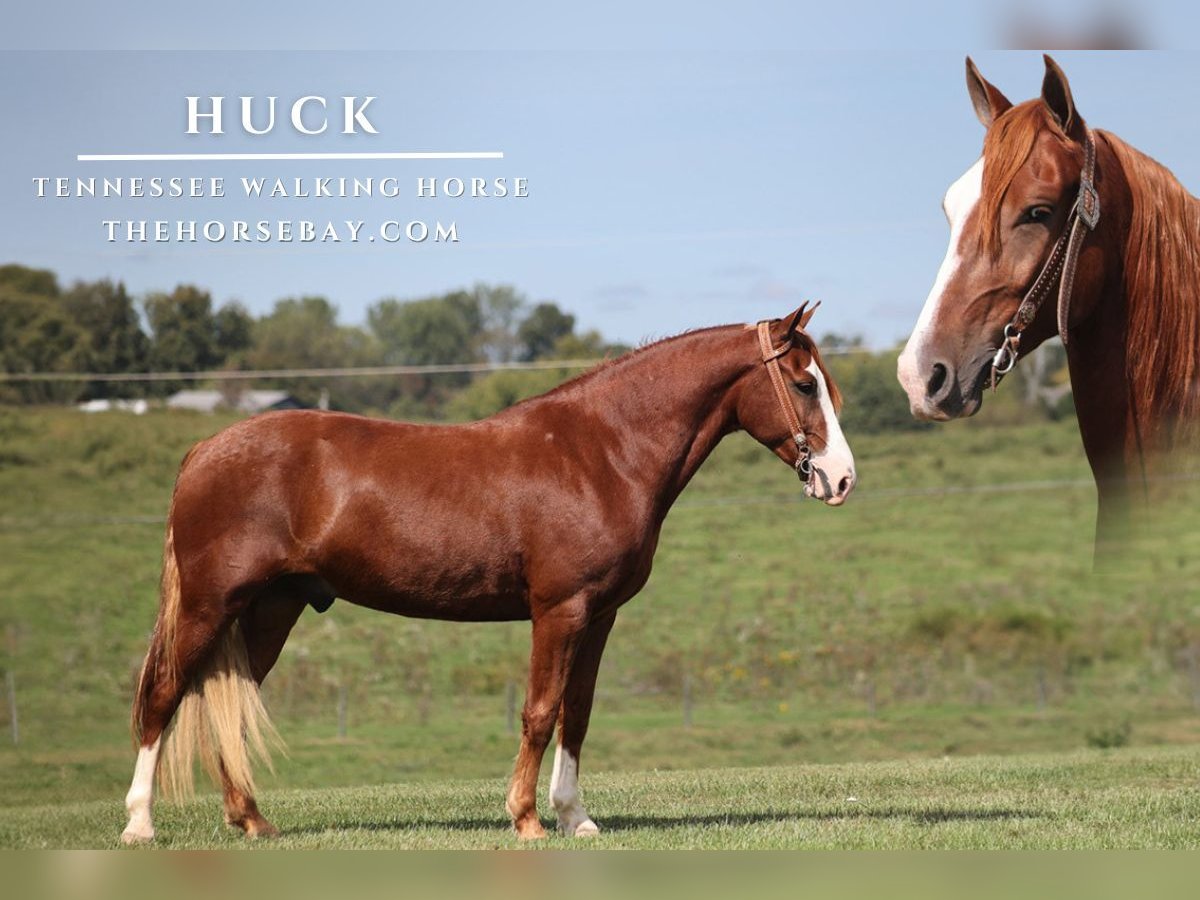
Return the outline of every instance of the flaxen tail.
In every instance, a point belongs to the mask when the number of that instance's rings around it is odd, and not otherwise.
[[[146,709],[155,686],[161,682],[175,683],[179,677],[174,650],[181,596],[178,566],[174,550],[173,527],[168,523],[164,546],[162,572],[160,586],[160,605],[151,640],[139,677],[131,714],[131,730],[135,748],[141,744]]]
[[[256,756],[272,771],[270,748],[282,744],[262,702],[257,683],[251,673],[244,638],[236,621],[225,633],[189,686],[178,709],[164,749],[162,780],[164,792],[171,796],[186,797],[192,793],[194,761],[198,749],[203,766],[219,786],[222,772],[236,788],[251,797],[255,792],[251,756]]]
[[[219,786],[222,772],[236,788],[251,796],[255,793],[251,756],[257,756],[272,772],[271,745],[283,746],[261,700],[258,685],[251,673],[245,641],[238,623],[234,622],[223,632],[189,680],[167,735],[162,758],[161,781],[165,795],[183,798],[193,794],[194,761],[198,750],[202,764]],[[176,646],[180,618],[181,594],[178,566],[174,550],[173,530],[169,525],[165,543],[160,607],[151,646],[143,667],[133,709],[134,740],[140,740],[143,711],[158,678],[164,678],[174,685],[181,678]]]

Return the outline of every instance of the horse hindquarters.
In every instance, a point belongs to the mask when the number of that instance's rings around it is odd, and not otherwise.
[[[260,699],[249,648],[256,644],[255,635],[247,636],[236,616],[240,592],[249,589],[246,585],[221,586],[214,572],[206,594],[183,591],[172,526],[167,526],[160,609],[135,696],[132,717],[133,734],[139,746],[138,761],[126,804],[131,819],[122,837],[128,844],[152,839],[154,832],[151,817],[154,777],[163,750],[163,782],[167,792],[183,797],[191,794],[194,760],[197,749],[207,770],[225,789],[228,813],[230,795],[242,799],[240,821],[234,822],[252,834],[273,830],[258,814],[253,802],[254,788],[250,749],[270,765],[268,744],[279,741]],[[270,656],[272,664],[279,651],[277,647]]]

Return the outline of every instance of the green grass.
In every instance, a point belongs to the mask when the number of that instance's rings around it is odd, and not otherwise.
[[[585,798],[603,833],[593,841],[556,837],[523,846],[559,848],[900,849],[1198,848],[1200,835],[1194,824],[1200,816],[1200,758],[1190,750],[1081,751],[1068,754],[756,768],[596,774],[585,778]],[[282,831],[279,840],[251,844],[221,824],[220,803],[214,795],[180,806],[160,803],[157,810],[158,846],[173,848],[271,847],[294,848],[407,848],[440,849],[517,847],[502,812],[503,781],[491,779],[407,783],[334,789],[272,791],[263,798],[264,809]],[[120,803],[110,800],[3,811],[0,821],[0,847],[116,847],[123,819]]]
[[[936,429],[851,438],[861,475],[860,489],[842,510],[805,502],[789,470],[743,435],[725,441],[667,519],[650,583],[620,614],[605,658],[585,765],[615,773],[613,785],[639,771],[892,760],[925,772],[930,758],[1079,751],[1110,743],[1141,751],[1193,743],[1200,732],[1200,561],[1194,527],[1162,537],[1147,560],[1108,578],[1090,575],[1095,494],[1072,421],[994,428],[983,418]],[[227,419],[161,412],[139,418],[36,409],[0,411],[0,627],[0,666],[16,676],[22,743],[14,748],[0,732],[0,828],[28,818],[18,808],[95,801],[114,816],[133,764],[125,725],[132,685],[154,616],[164,513],[179,460],[192,442],[218,429]],[[429,790],[448,790],[444,779],[504,778],[516,745],[504,722],[506,684],[523,682],[528,625],[466,625],[396,619],[338,602],[327,615],[304,614],[264,690],[292,754],[263,784],[286,803],[288,789],[429,782]],[[347,735],[337,734],[337,696],[348,696]],[[692,728],[682,726],[685,684],[692,698]]]

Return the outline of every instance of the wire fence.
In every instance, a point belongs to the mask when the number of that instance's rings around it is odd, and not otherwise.
[[[246,381],[270,379],[304,379],[453,374],[477,374],[501,371],[538,371],[562,369],[580,370],[590,368],[605,362],[605,358],[585,359],[464,362],[443,364],[393,365],[316,368],[135,372],[112,373],[94,372],[0,372],[0,382],[105,382],[110,383],[172,381]],[[864,347],[845,347],[821,351],[824,356],[867,354],[883,352]]]
[[[855,502],[905,498],[1073,490],[1095,488],[1092,479],[1056,479],[977,484],[902,488],[861,488],[855,491]],[[165,526],[167,519],[165,515],[58,514],[35,518],[0,517],[0,529],[28,529],[104,526],[133,526],[142,525]],[[790,492],[729,495],[690,500],[685,497],[674,504],[672,510],[697,510],[734,507],[771,506],[809,502],[800,490]],[[1186,476],[1186,480],[1200,480],[1198,476]]]

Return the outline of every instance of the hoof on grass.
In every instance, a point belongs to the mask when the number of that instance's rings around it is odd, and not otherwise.
[[[125,829],[121,836],[122,843],[128,846],[134,846],[147,844],[153,841],[154,837],[154,833],[153,828],[140,829],[130,826]]]
[[[538,820],[534,819],[513,824],[519,840],[524,841],[542,840],[547,836],[544,828]]]

